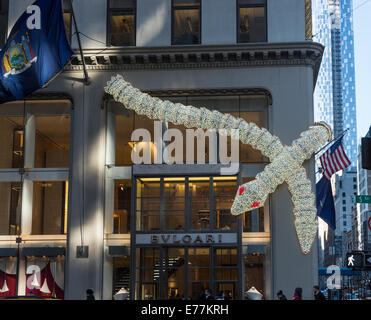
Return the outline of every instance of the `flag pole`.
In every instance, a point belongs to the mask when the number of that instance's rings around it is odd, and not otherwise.
[[[343,134],[341,134],[335,138],[331,141],[329,142],[319,150],[314,154],[316,155],[324,149],[333,142],[344,136],[345,134],[349,129],[348,127],[346,130],[341,133]]]
[[[71,11],[72,13],[72,17],[76,31],[75,34],[76,32],[79,48],[79,49],[82,61],[84,74],[85,80],[85,84],[89,86],[90,82],[87,71],[85,62],[82,48],[81,43],[80,35],[76,21],[73,7],[72,0],[70,0]]]

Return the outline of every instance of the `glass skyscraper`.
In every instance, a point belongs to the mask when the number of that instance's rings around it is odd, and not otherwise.
[[[351,161],[351,166],[346,170],[353,171],[356,169],[357,159],[357,139],[355,85],[354,56],[353,13],[353,0],[313,0],[312,4],[313,16],[313,41],[319,42],[325,46],[325,50],[314,96],[315,114],[316,121],[327,121],[333,128],[335,137],[339,136],[344,130],[349,129],[344,138],[344,146],[347,155]]]
[[[342,265],[346,248],[346,239],[343,232],[351,230],[352,224],[352,211],[354,206],[353,199],[357,191],[357,176],[356,172],[357,162],[357,138],[356,115],[355,82],[354,57],[353,14],[353,0],[312,0],[313,41],[321,43],[325,48],[314,96],[315,121],[325,121],[331,125],[333,129],[334,137],[338,137],[347,129],[343,142],[346,153],[351,162],[350,166],[345,170],[333,176],[334,201],[336,216],[336,230],[331,230],[325,227],[327,236],[322,235],[325,239],[323,250],[326,256],[323,261],[325,266],[332,264]]]

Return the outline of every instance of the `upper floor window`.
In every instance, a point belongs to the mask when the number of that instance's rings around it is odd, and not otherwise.
[[[136,231],[184,230],[237,230],[237,219],[230,212],[237,186],[237,177],[188,177],[170,178],[167,177],[163,178],[138,178],[136,182]]]
[[[154,121],[145,116],[136,114],[130,110],[125,110],[114,102],[110,102],[109,109],[115,114],[115,166],[128,166],[132,165],[132,153],[134,146],[138,144],[141,150],[139,155],[144,157],[144,150],[150,150],[151,156],[151,163],[155,162],[156,148],[154,142]],[[192,105],[198,108],[203,107],[208,109],[230,114],[237,118],[241,118],[249,122],[253,122],[261,128],[268,128],[268,109],[266,96],[262,95],[232,95],[218,96],[206,95],[202,96],[190,95],[188,96],[176,96],[166,97],[160,96],[164,100],[169,100],[175,103],[181,103],[184,105]],[[176,125],[168,122],[167,129],[179,129],[183,142],[183,163],[212,163],[213,158],[218,157],[217,162],[221,162],[220,155],[220,144],[225,144],[228,158],[232,149],[232,140],[229,136],[225,142],[221,142],[216,133],[209,132],[203,130],[203,135],[196,135],[196,128],[187,128],[183,125]],[[239,142],[239,162],[244,163],[263,163],[268,161],[260,152],[249,145]],[[139,142],[131,141],[131,136],[133,131],[138,129],[147,129],[151,139],[148,147],[144,141]],[[189,152],[188,148],[192,148],[193,141],[193,155]],[[175,156],[175,152],[171,154]]]
[[[237,0],[238,20],[238,37],[237,42],[241,43],[252,42],[262,42],[267,41],[267,35],[266,0]]]
[[[311,0],[305,0],[305,33],[306,39],[312,39],[312,9]]]
[[[180,45],[201,44],[201,1],[187,0],[173,0],[172,5],[172,45]]]
[[[69,0],[63,0],[63,15],[65,27],[67,38],[71,44],[72,32],[72,10],[71,1]]]
[[[109,0],[108,5],[108,26],[107,28],[108,32],[107,37],[108,45],[115,46],[135,46],[136,38],[136,0]]]
[[[5,43],[7,38],[8,24],[8,10],[9,0],[0,0],[0,51],[1,49]]]
[[[71,120],[70,111],[71,106],[69,100],[29,100],[31,101],[14,102],[1,105],[0,112],[0,235],[13,235],[28,232],[35,235],[48,234],[66,234],[68,201],[68,176]],[[32,222],[24,224],[25,230],[20,230],[22,216],[27,216],[32,212]],[[28,196],[21,200],[24,193]]]

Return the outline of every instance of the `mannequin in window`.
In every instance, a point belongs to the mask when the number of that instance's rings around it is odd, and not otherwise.
[[[249,41],[249,19],[248,15],[245,15],[241,21],[240,26],[240,33],[242,33],[246,41]]]
[[[184,22],[184,33],[176,40],[175,44],[195,44],[199,43],[199,41],[198,37],[194,34],[192,25],[192,21],[191,17],[187,16]]]
[[[131,26],[127,19],[124,19],[122,20],[123,24],[123,32],[127,33],[131,33]]]

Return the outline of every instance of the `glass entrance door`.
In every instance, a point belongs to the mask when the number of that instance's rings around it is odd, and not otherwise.
[[[162,280],[162,299],[184,299],[185,295],[185,277],[186,269],[185,248],[174,248],[165,247],[163,250],[163,257]]]
[[[137,248],[136,253],[137,268],[136,277],[136,299],[154,300],[161,299],[179,299],[196,300],[200,299],[205,289],[210,288],[215,297],[222,291],[232,299],[236,299],[238,290],[237,259],[237,248],[201,247],[167,247],[163,247],[141,248]]]

